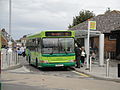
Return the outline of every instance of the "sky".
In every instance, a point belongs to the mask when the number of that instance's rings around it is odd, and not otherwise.
[[[77,15],[78,15],[81,10],[88,10],[93,11],[96,15],[101,14],[102,14],[109,8],[112,10],[120,10],[120,0],[11,0],[12,2],[12,19],[11,30],[13,39],[15,39],[15,40],[20,38],[24,35],[32,34],[45,30],[66,30],[69,24],[72,24],[73,17]],[[9,33],[9,0],[0,0],[0,29],[5,28],[8,33]]]

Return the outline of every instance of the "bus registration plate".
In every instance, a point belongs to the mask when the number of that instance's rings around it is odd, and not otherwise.
[[[55,66],[57,67],[61,66],[65,66],[62,64],[56,64]]]

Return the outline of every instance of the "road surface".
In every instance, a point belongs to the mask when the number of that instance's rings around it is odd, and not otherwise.
[[[2,90],[120,90],[120,83],[118,83],[110,81],[98,80],[91,77],[87,75],[77,72],[73,69],[69,68],[65,69],[66,68],[49,68],[43,69],[37,68],[33,66],[29,66],[29,65],[25,60],[25,58],[21,57],[20,56],[20,61],[23,66],[20,68],[15,69],[11,70],[5,71],[2,72]]]

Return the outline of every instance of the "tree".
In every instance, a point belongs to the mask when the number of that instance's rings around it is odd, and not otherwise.
[[[73,17],[73,21],[72,25],[69,24],[68,28],[72,28],[72,27],[77,25],[95,16],[96,15],[92,12],[88,10],[83,10],[81,11],[80,11],[78,16]]]
[[[110,11],[111,13],[111,9],[109,8],[107,8],[107,11],[106,9],[105,14],[109,13]]]

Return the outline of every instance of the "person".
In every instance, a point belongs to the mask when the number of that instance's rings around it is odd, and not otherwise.
[[[25,47],[21,47],[20,49],[22,53],[22,56],[25,57]]]
[[[94,51],[92,53],[92,62],[93,64],[96,58],[96,55]]]
[[[22,55],[21,50],[20,52],[20,47],[19,49],[18,47],[17,52],[19,56]]]
[[[86,55],[85,48],[83,47],[81,47],[81,66],[82,68],[85,61]]]
[[[23,57],[25,57],[26,56],[25,49],[22,53]]]
[[[75,45],[75,49],[76,61],[76,66],[77,64],[76,68],[80,68],[80,59],[81,53],[80,49],[77,45],[76,43]]]

